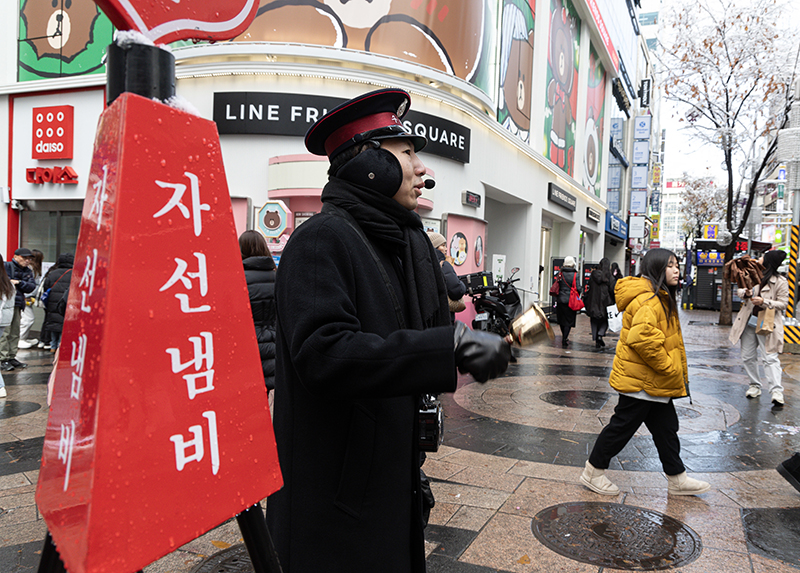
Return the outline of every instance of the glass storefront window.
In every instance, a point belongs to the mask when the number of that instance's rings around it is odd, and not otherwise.
[[[65,211],[22,211],[20,218],[20,245],[27,248],[41,250],[44,254],[44,261],[54,263],[59,254],[67,252],[75,253],[81,218],[81,212]]]

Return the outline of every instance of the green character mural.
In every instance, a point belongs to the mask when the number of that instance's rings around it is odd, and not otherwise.
[[[504,0],[501,20],[502,25],[500,37],[500,71],[498,101],[498,122],[526,143],[530,143],[530,126],[532,79],[534,26],[535,18],[535,7],[530,0]]]
[[[577,84],[579,61],[579,41],[580,21],[570,0],[551,0],[551,15],[549,37],[547,83],[547,106],[545,110],[544,132],[545,140],[544,153],[551,161],[570,175],[574,175],[575,133],[575,121],[577,101]]]
[[[18,80],[23,81],[101,73],[105,71],[103,60],[107,46],[113,41],[113,25],[91,0],[21,0],[18,51]]]
[[[605,111],[606,73],[593,46],[590,46],[588,86],[587,94],[586,121],[584,133],[583,160],[584,169],[583,180],[585,185],[599,197],[600,192],[603,152]]]

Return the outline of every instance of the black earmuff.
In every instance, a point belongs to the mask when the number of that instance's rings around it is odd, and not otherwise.
[[[380,194],[390,198],[396,194],[402,184],[403,178],[402,168],[397,158],[390,152],[379,147],[379,142],[369,141],[370,146],[342,166],[335,176],[357,185],[368,188]]]

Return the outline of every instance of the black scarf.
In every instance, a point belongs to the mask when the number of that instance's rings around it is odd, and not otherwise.
[[[433,246],[423,229],[419,214],[408,210],[393,199],[335,177],[331,177],[321,196],[322,203],[329,203],[347,211],[356,221],[370,241],[380,243],[382,247],[396,253],[402,263],[407,303],[407,327],[418,330],[450,324],[449,312],[445,285]]]

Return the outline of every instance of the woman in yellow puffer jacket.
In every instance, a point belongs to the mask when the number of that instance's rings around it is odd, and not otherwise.
[[[597,493],[616,496],[621,491],[604,475],[611,459],[621,451],[643,422],[651,433],[668,481],[668,493],[676,495],[693,495],[708,492],[711,484],[688,477],[680,457],[679,426],[673,399],[688,396],[688,370],[676,299],[680,271],[675,254],[665,249],[652,249],[642,259],[642,277],[625,277],[617,281],[615,289],[616,304],[623,315],[623,324],[609,382],[621,395],[610,422],[600,433],[580,478],[581,483]]]

